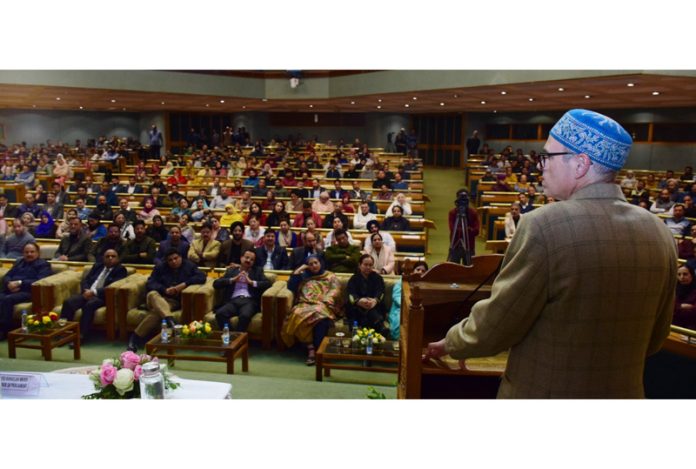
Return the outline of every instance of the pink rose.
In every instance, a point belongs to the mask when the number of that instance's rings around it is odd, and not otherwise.
[[[126,351],[121,354],[120,357],[121,366],[128,369],[133,370],[136,366],[140,364],[140,356],[130,351]]]
[[[152,360],[152,357],[146,354],[142,354],[140,357],[140,364],[143,364],[148,362]]]
[[[133,371],[134,371],[134,378],[135,380],[139,380],[139,378],[142,374],[142,367],[141,365],[137,365]]]
[[[115,378],[117,373],[117,369],[113,365],[109,364],[106,364],[101,367],[100,374],[100,381],[103,387],[112,384]]]

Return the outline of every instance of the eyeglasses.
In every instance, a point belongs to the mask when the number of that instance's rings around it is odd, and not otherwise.
[[[549,153],[543,152],[538,154],[539,158],[538,163],[538,167],[543,170],[546,164],[546,160],[554,156],[561,155],[572,155],[575,153],[569,152],[551,152]]]

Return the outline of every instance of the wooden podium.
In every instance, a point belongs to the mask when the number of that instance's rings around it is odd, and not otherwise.
[[[401,355],[397,396],[402,399],[435,398],[495,398],[501,374],[505,366],[506,354],[482,359],[466,360],[465,369],[459,369],[456,363],[448,361],[422,363],[422,355],[427,343],[443,338],[450,327],[468,315],[474,303],[490,296],[491,287],[503,258],[501,254],[474,256],[471,267],[448,263],[438,264],[423,275],[404,275],[402,290],[402,310],[400,343]]]

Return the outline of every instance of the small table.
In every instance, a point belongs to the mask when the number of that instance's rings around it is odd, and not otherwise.
[[[362,371],[398,373],[399,353],[398,342],[394,341],[387,341],[373,348],[373,354],[369,355],[366,353],[364,348],[358,349],[350,347],[343,347],[341,343],[350,340],[326,336],[322,341],[316,355],[316,381],[322,381],[322,376],[330,377],[330,369],[338,369]],[[381,364],[394,363],[397,367],[375,366],[368,367],[363,365],[340,363],[350,361],[364,362]]]
[[[21,328],[11,331],[8,335],[9,357],[16,358],[16,348],[36,349],[41,350],[43,356],[46,361],[52,361],[52,349],[66,344],[72,342],[74,347],[73,351],[75,360],[80,359],[80,331],[79,322],[73,322],[69,321],[63,326],[56,325],[56,326],[42,332],[23,332]],[[38,340],[39,344],[34,343]]]
[[[196,361],[227,362],[227,374],[234,374],[234,362],[236,358],[242,357],[242,368],[243,372],[248,372],[248,334],[244,332],[230,332],[230,343],[226,346],[222,345],[221,331],[213,331],[207,339],[186,339],[182,338],[166,343],[162,343],[160,333],[146,344],[146,354],[168,359],[169,366],[173,367],[176,359]],[[181,354],[186,351],[209,352],[208,355]]]

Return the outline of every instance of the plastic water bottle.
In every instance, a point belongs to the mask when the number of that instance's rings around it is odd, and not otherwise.
[[[28,320],[27,310],[22,310],[21,313],[21,329],[22,333],[27,333],[28,331],[28,324],[27,326]]]
[[[229,325],[225,322],[223,329],[221,337],[223,346],[228,346],[230,343],[230,334]]]
[[[373,338],[372,334],[368,334],[367,338],[366,349],[366,354],[368,355],[372,355],[373,353]]]
[[[352,339],[351,343],[354,348],[359,348],[359,345],[357,337],[358,333],[358,324],[357,320],[353,322],[352,331]]]
[[[162,322],[160,340],[161,338],[161,343],[169,343],[169,331],[168,326],[166,320],[163,319]]]

